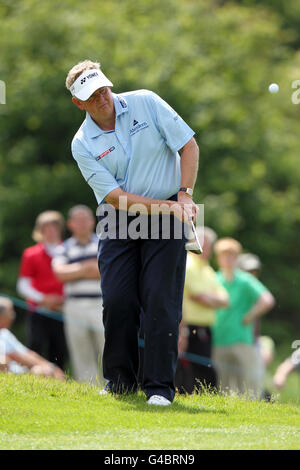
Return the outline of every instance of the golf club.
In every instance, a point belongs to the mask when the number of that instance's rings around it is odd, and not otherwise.
[[[203,251],[195,226],[193,221],[192,218],[188,218],[191,223],[192,229],[195,239],[196,243],[194,242],[190,242],[186,244],[186,248],[188,251],[192,251],[198,254],[204,253],[203,252]]]

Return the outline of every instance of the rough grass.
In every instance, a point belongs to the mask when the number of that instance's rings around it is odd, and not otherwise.
[[[99,396],[99,389],[88,385],[81,385],[73,381],[62,383],[53,380],[29,376],[18,376],[0,373],[0,449],[156,449],[180,449],[184,450],[203,449],[300,449],[300,407],[294,404],[254,402],[234,397],[226,397],[205,393],[201,395],[177,396],[172,406],[164,408],[149,407],[142,393],[117,398],[109,395]]]

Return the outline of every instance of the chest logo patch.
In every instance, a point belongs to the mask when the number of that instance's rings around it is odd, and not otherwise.
[[[134,123],[134,127],[130,129],[130,136],[134,135],[135,134],[140,131],[149,127],[148,123],[145,121],[140,124],[135,120]]]
[[[99,156],[95,157],[96,162],[97,161],[101,159],[105,156],[112,152],[114,149],[115,151],[115,147],[113,146],[101,154]]]

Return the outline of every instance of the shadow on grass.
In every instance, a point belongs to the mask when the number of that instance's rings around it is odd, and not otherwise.
[[[126,404],[126,408],[128,411],[128,405],[130,405],[135,411],[139,411],[153,413],[153,412],[166,413],[180,413],[197,414],[201,413],[210,414],[228,414],[228,411],[223,408],[215,408],[205,407],[201,402],[201,395],[197,395],[199,398],[199,403],[194,402],[194,404],[190,405],[179,402],[175,399],[175,401],[169,406],[162,406],[148,405],[146,401],[146,397],[139,393],[140,394],[133,394],[119,395],[114,397],[120,402]]]

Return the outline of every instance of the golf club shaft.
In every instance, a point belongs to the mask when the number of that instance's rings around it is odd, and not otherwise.
[[[203,250],[201,245],[199,239],[195,226],[193,220],[191,220],[192,229],[195,237],[196,242],[201,253],[203,253]]]

